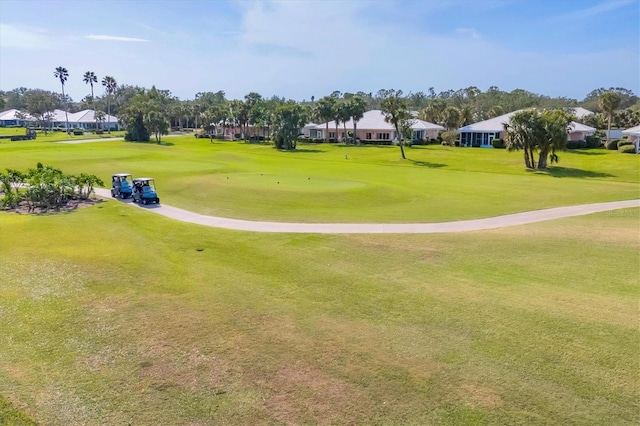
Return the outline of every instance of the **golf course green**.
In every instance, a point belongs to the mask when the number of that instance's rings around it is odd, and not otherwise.
[[[395,235],[269,234],[233,231],[183,223],[108,199],[68,213],[31,215],[0,211],[0,424],[382,424],[547,424],[636,424],[638,411],[638,277],[640,273],[640,208],[634,208],[492,230],[453,234]],[[269,146],[182,137],[166,138],[162,145],[113,141],[71,145],[39,141],[0,143],[0,168],[25,170],[40,162],[70,173],[92,172],[107,182],[113,172],[155,177],[162,203],[205,214],[244,219],[302,222],[427,222],[479,218],[559,206],[640,198],[640,157],[602,150],[561,152],[559,164],[544,172],[525,172],[520,153],[429,145],[407,149],[408,160],[400,160],[398,147],[349,147],[324,144],[299,146],[299,152],[280,152]]]

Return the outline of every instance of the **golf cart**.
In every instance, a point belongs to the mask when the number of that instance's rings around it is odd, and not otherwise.
[[[139,202],[145,205],[150,203],[154,203],[158,204],[160,200],[157,195],[154,180],[153,178],[134,178],[133,181],[133,192],[132,197],[134,202]]]
[[[133,183],[131,174],[124,173],[112,174],[112,183],[111,194],[114,198],[119,197],[117,198],[125,199],[132,196],[133,188]]]

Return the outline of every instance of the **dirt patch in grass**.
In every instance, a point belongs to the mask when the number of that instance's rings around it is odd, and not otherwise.
[[[475,384],[469,383],[464,383],[459,389],[459,393],[462,398],[467,401],[468,404],[475,406],[486,408],[497,408],[503,406],[503,400],[493,389]]]
[[[139,363],[139,377],[151,379],[151,388],[161,391],[173,385],[192,390],[203,386],[218,393],[222,393],[230,369],[221,359],[213,355],[202,353],[195,347],[188,351],[179,351],[169,350],[165,347],[158,347],[154,348],[147,348],[150,356]]]
[[[364,395],[354,386],[342,380],[332,377],[321,371],[305,365],[294,365],[281,368],[269,382],[271,393],[265,400],[263,410],[278,421],[290,425],[303,424],[311,422],[322,424],[334,424],[338,423],[349,424],[349,417],[356,424],[356,419],[354,415],[358,410],[356,403],[363,400]]]

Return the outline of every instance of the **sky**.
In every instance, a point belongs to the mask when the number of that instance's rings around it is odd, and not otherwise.
[[[223,90],[231,100],[253,91],[268,97],[275,95],[300,101],[325,96],[336,90],[343,92],[376,92],[380,89],[402,89],[405,93],[423,91],[433,87],[436,92],[473,86],[485,91],[492,85],[507,91],[522,89],[549,96],[561,96],[580,100],[597,87],[624,87],[640,94],[640,0],[420,0],[386,0],[192,1],[109,1],[1,0],[0,5],[0,91],[21,87],[60,91],[59,81],[52,76],[55,68],[63,65],[70,73],[65,90],[77,102],[91,92],[81,78],[86,71],[113,76],[118,83],[169,90],[181,99],[192,99],[199,92]],[[96,94],[102,94],[102,86],[96,88]]]

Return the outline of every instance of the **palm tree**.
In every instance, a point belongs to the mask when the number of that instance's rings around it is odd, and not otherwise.
[[[599,105],[602,110],[608,115],[608,121],[607,142],[609,141],[610,137],[611,124],[612,116],[615,111],[618,107],[621,101],[621,97],[618,93],[609,91],[602,94],[599,98]]]
[[[337,103],[336,118],[337,116],[336,124],[338,123],[338,119],[343,125],[344,131],[344,141],[348,141],[348,137],[346,127],[347,122],[351,117],[348,101],[343,99]]]
[[[68,135],[69,133],[69,128],[67,107],[66,98],[64,90],[64,86],[66,81],[68,80],[69,74],[66,68],[60,66],[55,69],[54,76],[60,80],[62,88],[63,101],[65,102],[65,109],[66,129]]]
[[[403,135],[400,131],[399,124],[404,121],[410,118],[410,115],[408,111],[406,101],[402,96],[402,91],[390,90],[387,96],[381,101],[381,109],[385,117],[385,121],[393,125],[399,138],[399,146],[401,150],[402,159],[406,159],[403,147]]]
[[[504,114],[504,109],[499,105],[495,105],[491,107],[488,112],[489,118],[492,118],[497,117]]]
[[[326,127],[326,131],[324,135],[324,139],[326,143],[329,134],[328,123],[333,117],[334,113],[334,106],[336,102],[335,98],[329,96],[325,96],[318,101],[316,107],[316,113],[319,118],[323,121],[325,121]]]
[[[105,88],[105,91],[107,95],[108,105],[107,119],[108,127],[109,134],[111,129],[110,124],[111,109],[110,111],[111,103],[111,98],[115,92],[117,86],[117,82],[113,77],[109,76],[105,76],[102,80],[102,84]]]
[[[93,83],[97,83],[97,77],[94,72],[90,71],[86,71],[83,77],[83,81],[87,84],[90,84],[91,90],[91,94],[92,108],[94,112],[94,116],[96,120],[96,131],[98,128],[98,119],[96,115],[95,104],[94,92]]]
[[[348,107],[349,113],[353,122],[353,142],[355,143],[357,139],[357,123],[363,116],[366,111],[367,105],[366,101],[361,95],[356,95],[348,101]]]
[[[445,109],[442,116],[442,121],[445,127],[449,130],[456,129],[459,125],[461,118],[460,110],[456,107],[450,106]]]
[[[464,105],[466,106],[461,107],[460,112],[460,123],[459,123],[461,127],[472,123],[473,117],[473,112],[472,108],[468,105]]]
[[[506,139],[505,139],[507,150],[511,151],[523,149],[524,153],[524,160],[526,169],[535,169],[536,165],[534,155],[533,135],[535,132],[533,125],[538,113],[534,110],[525,110],[516,113],[511,117],[509,121],[503,125],[506,133]]]

